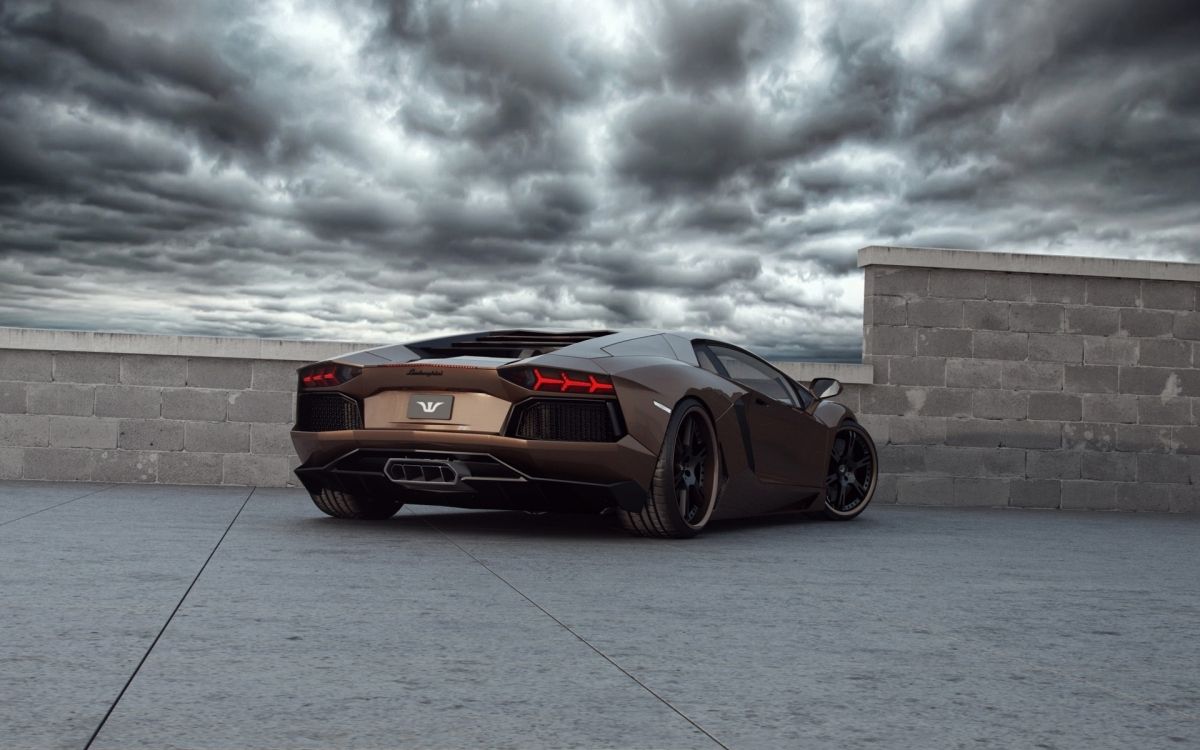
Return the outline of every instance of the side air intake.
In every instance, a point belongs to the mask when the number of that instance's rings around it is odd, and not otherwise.
[[[296,430],[313,432],[358,429],[362,429],[363,425],[360,403],[342,393],[321,393],[319,394],[300,394],[297,399],[297,415]]]
[[[592,442],[612,442],[618,440],[624,432],[617,404],[612,400],[555,398],[529,400],[519,404],[513,418],[511,432],[512,436],[529,440],[542,440]]]

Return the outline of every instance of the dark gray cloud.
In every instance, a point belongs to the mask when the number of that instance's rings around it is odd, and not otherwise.
[[[1200,10],[1189,0],[1041,0],[1023,3],[722,0],[600,3],[275,0],[9,2],[0,12],[0,324],[214,334],[392,339],[489,326],[659,326],[707,330],[778,357],[854,359],[859,348],[861,291],[853,250],[871,242],[1200,260],[1200,44]]]

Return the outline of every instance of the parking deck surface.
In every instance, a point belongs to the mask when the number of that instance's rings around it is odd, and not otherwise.
[[[853,524],[781,517],[719,524],[694,541],[630,539],[600,519],[412,507],[383,523],[340,522],[323,517],[300,490],[0,482],[0,748],[783,748],[1156,748],[1200,746],[1200,518],[1167,515],[874,507]]]

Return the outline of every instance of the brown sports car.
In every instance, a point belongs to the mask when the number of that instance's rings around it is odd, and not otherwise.
[[[300,369],[293,441],[302,462],[296,473],[319,509],[337,518],[386,519],[407,503],[478,508],[615,513],[626,530],[644,536],[685,537],[697,534],[710,520],[782,511],[817,511],[839,521],[859,515],[871,500],[878,475],[875,443],[848,408],[829,399],[842,390],[837,380],[819,378],[804,386],[745,349],[696,335],[650,330],[563,332],[508,330],[454,336],[351,353]]]

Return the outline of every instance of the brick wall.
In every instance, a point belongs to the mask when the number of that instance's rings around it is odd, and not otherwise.
[[[1177,511],[1200,511],[1200,350],[1199,265],[1041,258],[1037,256],[990,256],[981,264],[983,254],[868,247],[859,256],[865,269],[864,362],[874,367],[874,384],[861,392],[861,414],[880,445],[884,475],[877,500],[901,503]]]

